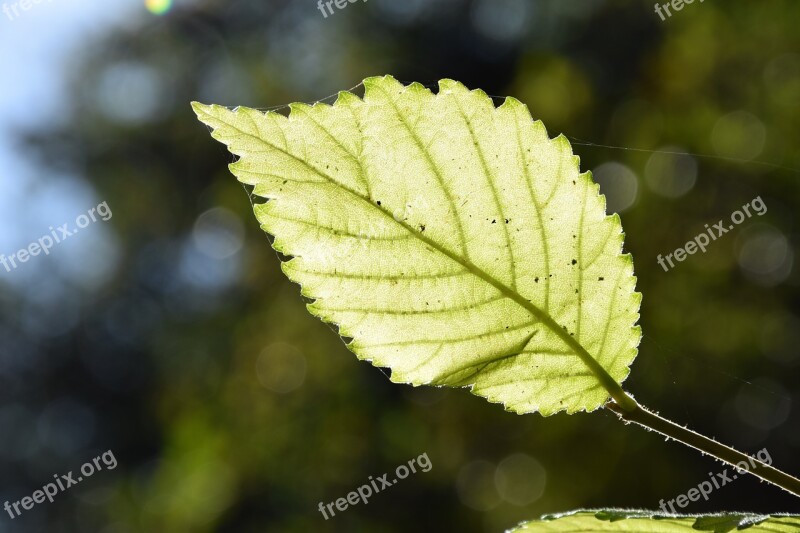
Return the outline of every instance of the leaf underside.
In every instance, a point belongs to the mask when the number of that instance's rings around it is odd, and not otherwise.
[[[800,531],[800,515],[758,515],[742,513],[727,513],[704,515],[670,515],[658,514],[648,511],[610,510],[581,510],[559,515],[546,516],[541,519],[522,524],[507,533],[548,532],[574,532],[578,531],[590,533],[611,532],[666,533],[687,533],[699,531],[718,533],[726,533],[745,530],[749,533],[795,533]]]
[[[618,384],[627,377],[642,333],[636,325],[641,296],[636,292],[631,257],[621,253],[624,236],[618,216],[605,216],[605,202],[589,173],[581,173],[566,137],[549,138],[542,122],[533,121],[525,105],[510,97],[498,109],[483,91],[470,91],[453,80],[442,80],[437,95],[417,83],[405,86],[388,76],[366,79],[364,99],[343,91],[333,105],[292,104],[289,116],[240,107],[234,110],[215,105],[192,104],[199,118],[239,159],[229,167],[241,182],[253,186],[253,194],[269,201],[255,206],[255,213],[264,230],[274,236],[273,248],[293,258],[281,265],[288,278],[301,285],[310,312],[338,328],[353,353],[377,366],[390,368],[392,381],[417,385],[469,386],[473,392],[518,413],[595,410],[610,397],[598,376],[598,368]]]

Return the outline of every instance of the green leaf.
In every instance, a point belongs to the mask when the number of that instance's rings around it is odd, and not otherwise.
[[[790,532],[794,533],[800,530],[800,515],[762,515],[730,513],[726,514],[696,515],[679,515],[657,514],[649,511],[611,510],[581,510],[559,515],[548,515],[539,520],[524,523],[509,532],[518,533],[573,532],[578,531],[592,533],[596,532],[683,533],[702,531],[717,533],[746,530],[750,533],[768,532],[773,533]]]
[[[366,79],[364,100],[344,91],[333,106],[292,104],[290,115],[193,103],[197,115],[239,159],[229,167],[241,182],[253,186],[253,194],[268,200],[254,208],[263,229],[274,236],[273,248],[293,258],[282,265],[287,277],[301,285],[303,295],[314,300],[308,310],[325,321],[337,325],[348,346],[361,359],[391,370],[391,380],[404,383],[471,387],[473,392],[518,413],[593,410],[603,405],[628,375],[641,335],[636,324],[640,302],[630,256],[621,254],[623,235],[618,216],[605,216],[605,202],[589,173],[581,173],[566,137],[549,138],[542,122],[533,121],[525,105],[510,97],[497,109],[483,91],[470,91],[453,80],[441,80],[438,95],[418,84],[405,86],[390,77]]]

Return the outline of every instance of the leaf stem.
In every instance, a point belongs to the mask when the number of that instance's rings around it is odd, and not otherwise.
[[[791,493],[796,496],[800,497],[800,480],[763,462],[664,418],[638,404],[633,398],[626,394],[630,400],[624,408],[616,399],[608,403],[604,406],[615,413],[626,423],[634,423],[698,450],[734,467],[748,472]],[[742,462],[747,465],[746,469],[739,466]],[[631,408],[631,401],[635,407]]]

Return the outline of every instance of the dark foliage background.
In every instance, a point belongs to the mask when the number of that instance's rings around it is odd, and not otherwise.
[[[800,474],[800,338],[797,210],[800,205],[800,4],[788,0],[696,2],[662,23],[648,2],[512,0],[370,0],[323,17],[312,1],[196,0],[88,40],[70,67],[69,105],[55,125],[19,133],[25,155],[44,164],[46,180],[77,174],[114,210],[111,222],[79,238],[98,240],[93,253],[81,259],[80,276],[65,277],[53,258],[41,261],[37,277],[16,284],[0,269],[0,500],[17,500],[104,450],[113,450],[120,464],[14,520],[0,516],[0,531],[99,532],[501,531],[524,519],[580,507],[616,506],[654,509],[724,468],[713,460],[637,428],[626,428],[608,413],[518,417],[465,392],[393,386],[380,370],[356,361],[332,331],[307,313],[297,287],[289,284],[250,210],[248,195],[225,168],[232,159],[195,119],[189,101],[267,107],[322,98],[357,85],[365,76],[385,74],[428,85],[448,76],[494,95],[516,95],[554,134],[568,134],[585,169],[594,170],[612,210],[619,210],[644,297],[641,323],[646,336],[626,386],[639,400],[671,418],[752,453],[766,447],[778,467]],[[799,512],[798,499],[753,479],[741,478],[685,511]],[[434,466],[326,522],[316,508],[425,452]],[[657,265],[657,254],[666,255],[759,195],[769,209],[666,273]],[[23,224],[18,229],[29,243],[45,228]],[[653,150],[705,154],[713,157],[663,154]]]

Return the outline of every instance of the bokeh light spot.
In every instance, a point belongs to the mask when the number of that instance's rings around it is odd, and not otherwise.
[[[473,4],[471,15],[472,23],[476,30],[484,36],[493,40],[510,42],[519,40],[524,35],[530,18],[531,3],[521,0],[480,0]]]
[[[148,10],[152,13],[158,15],[162,15],[166,13],[171,9],[173,2],[172,0],[145,0],[145,5]]]
[[[615,162],[608,162],[601,165],[594,170],[593,175],[595,182],[600,185],[600,193],[606,196],[607,212],[611,213],[618,212],[623,212],[634,204],[637,198],[638,188],[638,180],[636,175],[628,166]]]
[[[134,61],[125,61],[108,65],[100,72],[98,81],[93,89],[97,109],[109,119],[119,123],[139,124],[154,120],[161,116],[166,100],[166,84],[162,72],[151,65]]]
[[[736,411],[741,421],[754,428],[766,431],[771,430],[786,422],[791,410],[791,401],[788,391],[779,383],[767,378],[761,377],[753,380],[751,384],[743,385],[734,400]]]
[[[540,499],[544,493],[546,482],[546,472],[543,466],[534,458],[525,454],[517,453],[507,457],[498,465],[495,475],[495,484],[500,495],[505,501],[518,506],[526,506]]]
[[[698,171],[696,161],[692,156],[685,154],[683,148],[672,146],[666,146],[661,148],[650,157],[645,169],[645,178],[648,185],[656,194],[671,198],[677,198],[689,192],[695,185]]]
[[[728,114],[718,119],[711,134],[711,141],[716,152],[721,156],[748,160],[753,159],[762,153],[765,145],[767,132],[763,123],[755,116],[745,111],[740,110]]]
[[[230,210],[223,208],[212,208],[199,216],[195,223],[192,234],[195,245],[200,252],[214,259],[225,259],[239,252],[243,246],[244,238],[244,227],[238,216]]]
[[[295,347],[286,343],[279,342],[266,347],[260,354],[256,363],[257,377],[261,385],[271,391],[281,394],[285,394],[293,391],[302,385],[305,379],[306,371],[306,359],[303,353]]]
[[[738,263],[741,270],[747,277],[764,286],[773,286],[787,279],[791,272],[793,264],[793,253],[786,236],[779,230],[769,224],[756,224],[746,229],[739,238],[738,255]]]
[[[496,467],[490,462],[483,460],[478,460],[470,463],[462,467],[457,477],[456,486],[460,501],[467,507],[483,512],[491,510],[501,503],[501,499],[497,492],[494,480]]]

